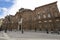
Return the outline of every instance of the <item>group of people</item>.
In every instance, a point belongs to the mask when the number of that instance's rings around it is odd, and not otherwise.
[[[0,31],[3,31],[3,29],[1,25],[0,27]],[[7,28],[5,28],[5,34],[7,32]]]
[[[3,30],[1,25],[0,27],[0,31],[2,31]]]

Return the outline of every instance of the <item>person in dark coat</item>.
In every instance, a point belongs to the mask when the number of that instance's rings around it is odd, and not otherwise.
[[[46,30],[47,35],[49,33],[47,27]]]
[[[1,28],[0,26],[0,30],[1,32]]]
[[[2,31],[2,26],[0,26],[0,31]]]
[[[5,34],[7,31],[7,26],[5,29]]]

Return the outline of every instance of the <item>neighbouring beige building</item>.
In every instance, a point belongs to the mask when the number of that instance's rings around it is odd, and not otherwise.
[[[3,19],[1,17],[0,22],[0,29],[3,23]]]

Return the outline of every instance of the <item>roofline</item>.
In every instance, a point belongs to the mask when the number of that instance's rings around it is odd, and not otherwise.
[[[36,7],[35,9],[43,7],[54,4],[58,3],[57,2],[56,0],[55,2],[43,5],[43,6]]]

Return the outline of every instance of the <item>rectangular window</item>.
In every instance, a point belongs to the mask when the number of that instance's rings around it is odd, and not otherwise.
[[[48,16],[50,19],[51,16],[48,12]]]
[[[38,19],[40,19],[40,13],[38,11]]]
[[[49,22],[52,22],[52,20],[49,20]]]
[[[41,21],[38,22],[41,23]]]
[[[59,21],[59,19],[56,19],[56,21]]]
[[[40,19],[40,15],[39,14],[38,19]]]
[[[48,21],[43,21],[46,22]]]
[[[46,18],[46,15],[43,15],[43,18]]]

